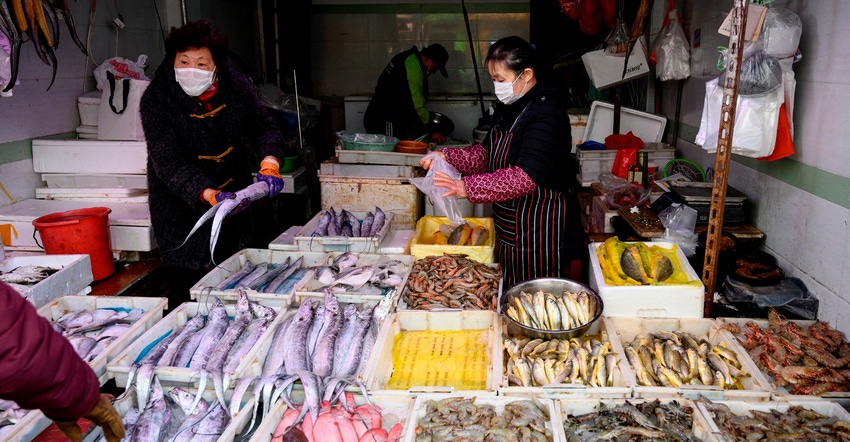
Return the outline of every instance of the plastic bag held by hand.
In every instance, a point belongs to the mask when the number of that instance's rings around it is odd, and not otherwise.
[[[433,177],[436,172],[440,172],[444,173],[453,179],[458,180],[462,178],[461,173],[447,162],[438,152],[429,152],[423,159],[432,159],[432,163],[425,177],[417,178],[411,178],[410,181],[428,197],[434,205],[436,214],[444,214],[449,220],[452,225],[458,225],[464,222],[462,214],[458,206],[456,196],[442,197],[446,190],[445,188],[434,186],[433,181]]]
[[[696,210],[686,205],[674,203],[670,206],[659,213],[659,219],[665,228],[664,234],[660,237],[653,238],[653,241],[671,242],[678,245],[686,256],[691,257],[696,251],[698,240],[698,236],[694,232],[698,215]]]

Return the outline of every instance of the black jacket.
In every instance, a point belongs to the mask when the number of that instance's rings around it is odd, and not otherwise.
[[[515,124],[508,158],[511,165],[519,166],[532,178],[537,185],[563,192],[576,188],[577,167],[570,156],[571,137],[569,117],[567,112],[566,101],[560,89],[539,81],[534,87],[515,102],[509,105],[497,103],[491,123],[496,130],[508,130]],[[489,138],[483,142],[485,146],[489,144]],[[524,152],[520,161],[520,150]],[[521,117],[516,119],[521,112]]]
[[[415,109],[408,80],[405,60],[412,54],[419,55],[419,51],[415,46],[410,49],[395,55],[387,65],[379,78],[373,95],[364,115],[364,127],[368,133],[385,134],[386,122],[391,122],[393,126],[393,136],[400,139],[414,139],[428,132]],[[422,92],[426,99],[428,95],[428,82],[424,74],[425,68],[420,59],[419,64],[423,74]]]
[[[162,257],[167,263],[179,267],[198,269],[209,263],[210,222],[194,234],[187,244],[180,246],[193,225],[211,206],[199,198],[205,188],[219,188],[226,191],[236,191],[252,183],[251,173],[259,168],[258,159],[270,154],[282,160],[283,136],[277,124],[266,111],[247,79],[230,67],[229,62],[220,67],[217,75],[219,91],[211,98],[212,109],[219,109],[214,115],[206,114],[201,104],[194,98],[187,95],[175,80],[173,63],[167,59],[157,70],[155,76],[142,97],[140,111],[148,149],[147,173],[151,221]],[[253,226],[248,210],[226,219],[222,234],[224,238],[238,238],[221,254],[228,256],[252,240]],[[247,138],[257,152],[255,158],[242,138]],[[220,262],[218,246],[216,262]]]

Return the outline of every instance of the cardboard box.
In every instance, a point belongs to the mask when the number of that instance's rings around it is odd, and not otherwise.
[[[701,282],[697,282],[690,285],[655,285],[633,286],[618,286],[608,285],[605,281],[596,251],[603,243],[599,242],[589,244],[590,263],[589,286],[595,290],[603,300],[605,307],[603,314],[607,316],[681,318],[702,318],[704,307],[704,287]],[[680,248],[676,253],[679,263],[689,280],[694,281],[701,281],[699,277],[689,263]],[[651,245],[672,248],[674,244],[665,242],[652,242]]]

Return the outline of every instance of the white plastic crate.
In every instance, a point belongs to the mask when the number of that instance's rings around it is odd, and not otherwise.
[[[637,398],[682,397],[697,399],[701,395],[716,400],[769,401],[771,394],[771,387],[747,353],[727,331],[716,329],[714,319],[662,318],[602,317],[609,332],[616,334],[618,339],[612,342],[620,358],[627,362],[621,366],[633,386],[633,396]],[[742,370],[751,376],[740,379],[745,390],[725,390],[715,386],[701,386],[683,385],[679,387],[643,386],[638,384],[635,373],[628,360],[624,350],[624,343],[632,341],[637,336],[660,330],[687,332],[699,339],[704,338],[713,346],[724,342],[727,348],[733,352],[742,366]]]
[[[393,213],[393,228],[414,230],[422,205],[422,193],[414,185],[409,183],[409,179],[403,178],[344,177],[319,175],[322,209],[326,210],[333,206],[336,210],[343,208],[352,211],[374,211],[376,206],[381,208],[386,214]]]
[[[24,256],[8,257],[0,263],[0,272],[4,273],[9,272],[21,266],[42,266],[60,270],[31,287],[26,297],[37,309],[59,297],[64,296],[75,295],[89,286],[93,281],[90,255],[35,255],[33,256]]]
[[[66,174],[56,173],[46,173],[41,175],[42,180],[46,183],[48,188],[54,189],[63,188],[120,188],[147,189],[147,176],[144,174],[78,174],[70,173]]]
[[[197,282],[190,290],[190,299],[204,301],[210,297],[216,297],[224,301],[234,301],[239,298],[236,289],[223,290],[214,288],[226,279],[241,270],[248,261],[256,265],[263,263],[277,264],[282,263],[289,257],[291,263],[295,261],[300,257],[304,257],[301,268],[309,268],[316,265],[324,265],[328,259],[328,253],[308,252],[293,252],[265,249],[243,249],[219,264]],[[288,304],[291,299],[291,293],[283,294],[264,293],[253,290],[246,290],[249,300],[275,300]],[[303,282],[296,282],[293,290],[303,284]],[[312,275],[308,273],[304,278]]]
[[[369,177],[396,178],[410,178],[415,176],[416,170],[414,166],[402,165],[353,164],[340,162],[334,159],[330,159],[321,163],[320,168],[321,175],[342,176]]]
[[[704,307],[704,287],[698,275],[690,265],[681,249],[677,250],[676,255],[682,270],[690,281],[695,281],[688,285],[663,285],[621,286],[609,285],[605,281],[596,250],[605,243],[592,243],[588,246],[590,258],[589,286],[599,294],[604,303],[603,315],[629,317],[702,318]],[[652,242],[648,245],[672,248],[674,244],[666,242]]]
[[[625,401],[617,400],[577,399],[568,398],[570,399],[555,399],[555,407],[557,415],[556,421],[559,424],[556,432],[559,437],[554,440],[562,442],[567,442],[564,426],[565,419],[570,415],[579,416],[597,412],[600,405],[610,407],[625,404]],[[691,400],[680,398],[659,398],[661,403],[666,404],[675,400],[682,406],[688,406],[692,408],[693,422],[691,429],[695,437],[703,441],[711,441],[713,437],[711,424],[700,409]],[[635,405],[641,404],[655,399],[628,399],[628,403]],[[607,429],[599,429],[604,431]]]
[[[505,410],[505,406],[513,402],[529,400],[525,397],[511,396],[507,397],[503,396],[484,396],[466,392],[467,393],[446,395],[442,394],[423,394],[417,395],[414,403],[410,421],[406,428],[405,436],[402,440],[405,442],[415,442],[417,439],[417,429],[419,421],[426,415],[426,403],[429,401],[439,402],[450,397],[457,397],[465,399],[475,398],[473,405],[480,407],[484,405],[492,405],[497,415],[502,415]],[[548,399],[539,399],[538,397],[537,402],[549,413],[549,418],[546,424],[546,428],[550,430],[553,436],[553,441],[559,441],[557,433],[558,426],[556,421],[558,414],[554,402]]]
[[[769,374],[762,371],[761,373],[770,385],[772,393],[772,399],[776,401],[810,401],[817,398],[833,401],[845,407],[850,407],[850,392],[826,392],[818,396],[802,395],[791,394],[787,388],[783,387],[776,387],[770,382],[771,378]],[[716,318],[716,328],[723,329],[725,324],[734,324],[744,330],[746,322],[751,322],[766,330],[769,326],[768,320],[763,319],[740,318]],[[816,322],[812,320],[789,320],[792,322],[804,328],[806,328]],[[737,339],[738,335],[730,332]]]
[[[174,309],[165,317],[132,343],[113,360],[107,364],[107,371],[119,387],[126,387],[131,367],[149,345],[158,339],[185,324],[189,319],[197,314],[207,315],[213,302],[205,303],[186,302]],[[178,386],[197,389],[199,381],[198,372],[189,368],[167,367],[157,366],[153,373],[158,377],[163,385]],[[257,365],[255,355],[262,337],[257,342],[242,358],[240,363],[235,370],[229,373],[224,373],[225,388],[232,387],[237,379],[246,376],[256,376],[261,373],[262,367]],[[275,328],[283,318],[282,312],[286,310],[285,304],[264,300],[258,303],[274,308],[277,312],[277,316],[269,325],[263,336]],[[234,317],[236,312],[236,304],[224,304],[229,317]]]
[[[839,405],[829,401],[798,401],[769,402],[756,402],[758,403],[739,401],[716,401],[717,404],[727,405],[732,413],[741,416],[751,416],[751,412],[756,411],[771,414],[774,410],[782,413],[787,412],[790,407],[797,406],[814,411],[827,417],[850,423],[850,413]],[[697,401],[696,403],[698,408],[708,422],[712,431],[712,438],[704,439],[713,442],[732,442],[722,435],[712,415],[703,404]],[[812,440],[818,440],[812,436]]]
[[[510,386],[503,366],[502,375],[498,394],[505,396],[532,396],[544,398],[565,399],[626,399],[632,397],[632,390],[635,384],[633,379],[627,377],[625,367],[629,363],[617,352],[618,361],[615,371],[613,385],[609,387],[592,387],[581,384],[572,384],[550,385],[539,387],[532,387]],[[600,335],[602,342],[618,339],[616,333],[610,333],[606,328],[607,323],[598,319],[590,328],[584,336]],[[509,356],[503,351],[503,359],[506,363]],[[617,347],[612,343],[612,351]],[[503,330],[507,325],[503,323]]]
[[[611,173],[617,151],[615,150],[587,150],[577,149],[577,154],[580,166],[580,171],[578,178],[583,187],[587,187],[598,181],[599,173]],[[645,147],[639,151],[648,153],[648,162],[657,164],[659,168],[663,168],[666,163],[675,158],[675,150],[672,148],[653,148]]]
[[[395,313],[388,316],[381,328],[378,338],[372,353],[372,365],[367,372],[367,388],[372,391],[394,392],[398,394],[412,394],[420,392],[488,395],[495,395],[501,378],[502,357],[501,340],[501,321],[495,312],[487,311],[405,311]],[[457,330],[480,330],[483,334],[486,345],[486,352],[490,360],[485,362],[487,374],[484,390],[456,390],[450,386],[437,386],[431,385],[413,386],[406,390],[392,390],[388,385],[395,369],[392,360],[395,338],[403,331],[424,331],[426,330],[452,331]]]
[[[96,296],[63,296],[38,309],[38,314],[48,320],[53,321],[72,311],[83,310],[93,311],[97,309],[127,310],[136,309],[141,309],[145,312],[130,328],[103,350],[101,354],[88,364],[98,377],[102,386],[109,378],[106,369],[107,363],[113,359],[132,342],[162,319],[164,311],[167,307],[168,299],[152,297]]]
[[[121,174],[147,174],[147,148],[145,142],[133,141],[70,140],[58,140],[36,139],[32,141],[33,161],[33,170],[37,173],[76,173],[87,174],[91,173],[100,174],[110,173]]]
[[[375,236],[361,237],[329,236],[313,236],[320,222],[326,211],[322,210],[302,227],[300,232],[295,235],[294,240],[298,250],[309,252],[332,252],[377,253],[380,246],[392,226],[394,216],[392,212],[385,212],[385,223]],[[351,211],[357,220],[362,221],[367,216],[367,211]]]
[[[390,165],[405,166],[419,166],[419,160],[424,156],[417,154],[411,154],[396,152],[362,151],[336,149],[336,155],[339,163],[354,164]]]

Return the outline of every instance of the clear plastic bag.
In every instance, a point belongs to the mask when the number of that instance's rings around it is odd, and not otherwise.
[[[648,199],[651,191],[633,183],[626,183],[608,191],[605,197],[605,202],[608,208],[613,210],[619,208],[640,207],[644,205]]]
[[[107,71],[112,72],[116,80],[125,78],[150,81],[150,79],[145,74],[145,69],[147,66],[147,55],[141,53],[135,62],[121,57],[116,57],[106,60],[95,68],[93,74],[97,82],[98,89],[102,91],[108,83],[106,73]]]
[[[780,59],[788,58],[793,56],[798,47],[802,32],[802,21],[798,15],[786,8],[778,7],[772,7],[767,10],[765,17],[762,31],[764,43],[765,51],[769,54]]]
[[[657,59],[656,72],[657,78],[662,81],[687,79],[690,75],[690,47],[680,22],[679,13],[675,8],[668,12],[666,23],[660,31],[653,49]]]
[[[433,177],[436,172],[442,172],[453,179],[458,180],[462,178],[461,173],[450,164],[437,152],[430,152],[423,158],[433,158],[433,161],[425,177],[415,178],[409,180],[432,201],[436,213],[444,213],[452,225],[459,225],[465,222],[461,211],[458,205],[456,196],[443,197],[442,195],[446,192],[445,188],[435,186],[433,183]]]
[[[693,232],[698,218],[698,213],[695,209],[683,204],[674,203],[659,213],[659,219],[665,228],[664,234],[660,237],[653,238],[653,241],[671,242],[677,244],[682,250],[687,257],[694,256],[698,243],[698,235]]]
[[[620,56],[624,57],[628,52],[629,42],[630,40],[628,31],[623,21],[618,18],[617,22],[608,36],[605,43],[605,53],[609,55]]]

